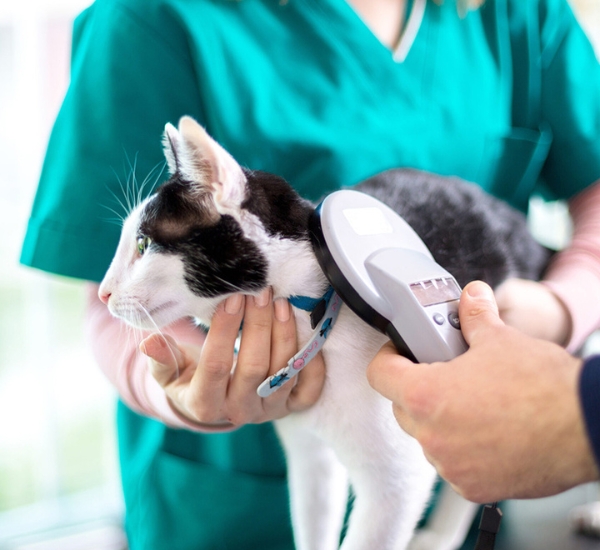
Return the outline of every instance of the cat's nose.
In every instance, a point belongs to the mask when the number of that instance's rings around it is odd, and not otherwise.
[[[111,295],[112,294],[105,289],[101,287],[99,290],[98,295],[99,299],[105,304],[107,305],[110,297]]]

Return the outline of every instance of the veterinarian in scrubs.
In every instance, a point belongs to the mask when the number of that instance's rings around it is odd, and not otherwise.
[[[74,22],[71,83],[51,137],[22,252],[22,263],[50,272],[91,281],[87,329],[100,366],[119,391],[118,430],[127,533],[132,550],[220,548],[251,549],[291,549],[293,545],[289,517],[284,460],[270,423],[238,425],[265,420],[311,404],[318,396],[323,371],[318,362],[302,391],[277,397],[277,407],[256,401],[255,388],[247,383],[242,406],[226,392],[227,375],[207,380],[206,355],[215,363],[219,349],[233,349],[233,331],[224,329],[242,316],[269,314],[273,335],[261,333],[244,346],[289,352],[291,347],[276,336],[293,330],[293,318],[286,318],[286,303],[273,304],[269,293],[257,301],[234,299],[217,313],[200,367],[203,395],[224,396],[210,408],[189,406],[194,389],[188,388],[185,402],[174,402],[160,383],[172,367],[151,341],[145,351],[160,361],[148,363],[96,296],[97,285],[107,269],[119,237],[119,227],[108,222],[125,179],[159,181],[162,164],[161,135],[166,122],[176,123],[182,115],[193,115],[242,165],[283,175],[303,196],[313,199],[392,167],[413,167],[468,179],[524,211],[533,192],[574,201],[575,237],[573,246],[556,257],[542,284],[511,281],[497,292],[505,319],[533,334],[575,348],[600,324],[600,254],[594,255],[600,236],[580,220],[599,220],[600,158],[600,69],[590,45],[565,0],[488,0],[480,9],[466,10],[465,2],[422,0],[376,1],[346,0],[98,0]],[[185,350],[188,368],[194,367],[204,335],[182,322],[172,329],[177,341],[197,346]]]

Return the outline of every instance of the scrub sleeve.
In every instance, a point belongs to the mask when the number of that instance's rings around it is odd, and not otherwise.
[[[599,469],[600,469],[600,356],[596,355],[585,360],[580,378],[580,384],[579,388],[582,407],[588,435]]]
[[[216,0],[99,0],[79,17],[74,27],[71,84],[53,130],[22,252],[22,263],[44,270],[91,281],[101,281],[119,240],[119,225],[111,222],[125,197],[134,202],[164,178],[161,136],[165,122],[175,123],[183,114],[194,116],[243,166],[275,172],[288,179],[303,196],[315,200],[326,193],[392,167],[409,166],[464,178],[526,210],[526,199],[540,183],[556,198],[569,198],[600,177],[599,72],[594,54],[565,0],[488,0],[480,11],[457,18],[454,2],[428,2],[419,32],[405,60],[398,64],[344,0],[245,0],[241,3]],[[208,435],[172,429],[159,422],[137,414],[121,402],[118,412],[119,449],[126,508],[126,528],[132,550],[218,548],[293,549],[283,456],[271,425],[248,426],[230,433]],[[538,109],[533,97],[545,100]]]

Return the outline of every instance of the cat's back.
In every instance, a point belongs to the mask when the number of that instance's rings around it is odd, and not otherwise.
[[[355,189],[376,197],[400,214],[415,230],[427,245],[437,262],[450,271],[462,286],[474,279],[484,280],[495,287],[510,276],[538,280],[549,258],[549,252],[534,240],[528,229],[525,215],[485,192],[476,185],[454,177],[447,177],[412,169],[395,169],[381,173],[357,185]]]

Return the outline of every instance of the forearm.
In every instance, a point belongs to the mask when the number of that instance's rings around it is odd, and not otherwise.
[[[568,247],[556,255],[549,267],[543,281],[565,305],[570,314],[572,322],[571,336],[567,347],[569,351],[577,351],[589,334],[600,327],[600,255],[600,181],[573,198],[569,205],[574,224],[572,241]]]
[[[103,372],[116,389],[121,399],[133,410],[143,415],[158,419],[171,427],[191,429],[197,431],[213,431],[208,427],[200,426],[179,416],[169,404],[164,390],[152,376],[147,365],[148,358],[138,350],[139,343],[146,334],[125,325],[109,313],[108,309],[97,297],[97,285],[89,284],[87,290],[87,302],[85,323],[87,339],[97,362]],[[171,326],[168,331],[179,343],[201,346],[205,336],[186,319]]]

